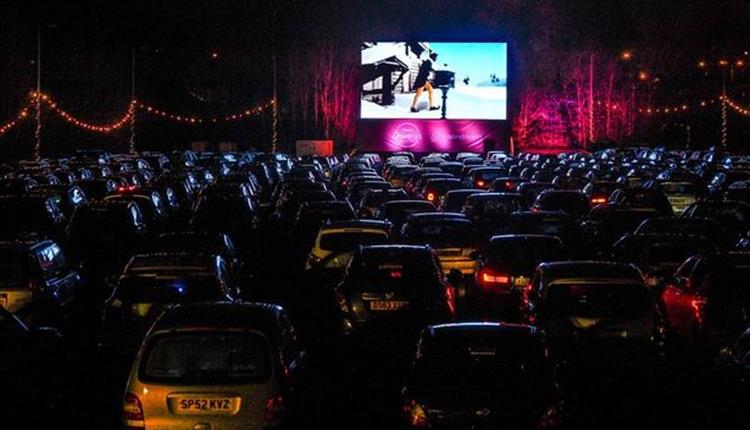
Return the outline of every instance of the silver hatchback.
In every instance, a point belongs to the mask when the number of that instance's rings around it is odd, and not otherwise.
[[[275,428],[287,423],[294,401],[291,397],[304,354],[298,346],[294,330],[283,308],[265,304],[214,303],[208,304],[177,306],[164,312],[147,335],[133,364],[123,404],[123,425],[130,429],[172,429],[179,428],[199,430],[248,429]]]

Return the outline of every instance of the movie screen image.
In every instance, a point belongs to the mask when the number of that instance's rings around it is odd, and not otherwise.
[[[507,43],[461,42],[364,42],[361,51],[361,78],[362,84],[360,118],[365,119],[424,119],[505,120],[507,116]]]

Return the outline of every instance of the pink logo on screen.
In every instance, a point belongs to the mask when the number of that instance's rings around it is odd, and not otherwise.
[[[396,127],[391,136],[393,143],[402,149],[409,149],[420,145],[422,141],[422,135],[418,127],[414,124],[410,122],[404,122],[406,123],[401,123]]]

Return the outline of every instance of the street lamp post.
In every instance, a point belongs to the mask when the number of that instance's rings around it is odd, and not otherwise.
[[[41,81],[41,30],[42,28],[41,23],[37,25],[37,40],[36,79],[36,92],[35,96],[36,108],[35,117],[36,123],[35,134],[34,159],[38,162],[41,158],[41,141],[42,123],[41,110],[42,106]]]

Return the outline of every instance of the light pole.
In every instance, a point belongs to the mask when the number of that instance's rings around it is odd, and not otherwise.
[[[133,46],[131,54],[131,103],[130,110],[131,108],[130,125],[129,152],[132,154],[136,154],[135,134],[136,100],[135,94],[136,90],[136,50]]]
[[[42,27],[41,23],[37,25],[37,43],[36,76],[36,113],[35,117],[36,123],[35,133],[34,160],[38,162],[41,158],[41,135],[42,129],[41,104],[42,100],[41,87],[41,31]]]
[[[727,150],[728,140],[728,122],[727,99],[727,92],[726,73],[728,61],[724,60],[720,60],[719,63],[722,69],[722,94],[721,98],[722,102],[721,107],[721,119],[722,123],[721,130],[721,146],[723,150]]]

